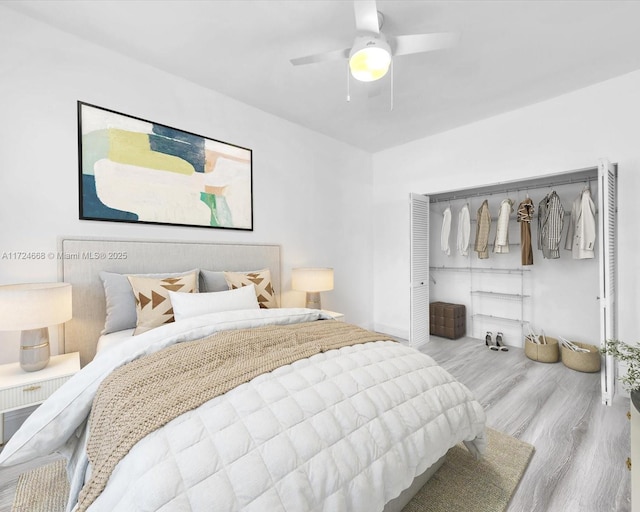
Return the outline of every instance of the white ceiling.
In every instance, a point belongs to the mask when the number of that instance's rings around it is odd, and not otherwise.
[[[461,34],[460,44],[454,49],[394,58],[394,109],[390,110],[390,78],[384,77],[382,93],[370,98],[365,84],[352,81],[351,102],[347,103],[347,61],[293,67],[290,58],[350,47],[355,35],[353,2],[349,0],[245,0],[183,1],[122,0],[86,1],[35,0],[1,1],[4,5],[93,42],[172,73],[286,119],[371,152],[394,146],[566,93],[640,68],[640,1],[464,1],[378,0],[378,10],[385,14],[384,33],[396,35],[429,32],[455,31]]]

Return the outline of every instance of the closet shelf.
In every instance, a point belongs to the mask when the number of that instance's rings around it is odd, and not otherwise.
[[[439,203],[461,199],[466,199],[497,195],[503,195],[512,193],[523,192],[533,189],[556,187],[577,183],[586,183],[597,182],[598,178],[598,171],[597,166],[583,169],[554,175],[548,175],[535,178],[498,183],[498,184],[482,186],[476,186],[469,188],[442,192],[428,195],[429,199],[432,204]]]
[[[524,320],[504,317],[485,314],[473,314],[472,316],[474,317],[485,318],[493,320],[503,321],[517,323],[521,325],[523,325],[529,323],[529,322]]]
[[[429,270],[432,271],[441,271],[474,272],[499,273],[514,274],[521,274],[524,272],[529,272],[531,269],[519,268],[506,268],[484,267],[455,267],[443,266],[431,267],[430,265]]]
[[[475,295],[484,296],[497,299],[514,300],[519,300],[531,297],[528,295],[519,294],[511,293],[507,293],[487,291],[481,290],[472,290],[470,294]]]

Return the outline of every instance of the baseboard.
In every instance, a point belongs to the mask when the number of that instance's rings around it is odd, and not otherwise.
[[[374,331],[391,335],[392,337],[401,339],[406,341],[409,340],[409,331],[392,326],[387,325],[378,323],[374,323]]]

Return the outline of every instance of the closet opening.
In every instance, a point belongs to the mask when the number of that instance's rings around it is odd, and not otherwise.
[[[429,302],[440,301],[466,305],[467,336],[484,343],[486,332],[502,333],[502,340],[507,346],[524,347],[524,337],[530,332],[599,346],[616,335],[616,306],[615,295],[616,245],[615,228],[616,166],[603,161],[596,167],[479,187],[426,194],[411,194],[411,343],[429,341]],[[616,367],[611,357],[602,357],[602,403],[610,404],[614,394]],[[517,210],[525,203],[530,203],[533,210],[529,224],[529,241],[524,231],[526,214]],[[593,219],[583,218],[583,198],[590,197],[593,204]],[[575,246],[576,235],[585,240],[593,235],[596,241],[585,250]],[[543,221],[538,217],[541,205],[543,209]],[[530,242],[530,257],[527,246]]]

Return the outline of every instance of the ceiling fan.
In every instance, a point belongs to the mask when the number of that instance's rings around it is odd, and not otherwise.
[[[387,74],[392,61],[392,57],[425,52],[453,47],[458,43],[459,34],[450,32],[392,36],[386,36],[381,30],[384,20],[383,14],[377,10],[376,0],[355,0],[354,5],[357,34],[352,47],[338,50],[291,59],[292,65],[302,65],[344,59],[348,59],[350,72],[355,79],[365,82],[371,82],[381,79]]]

